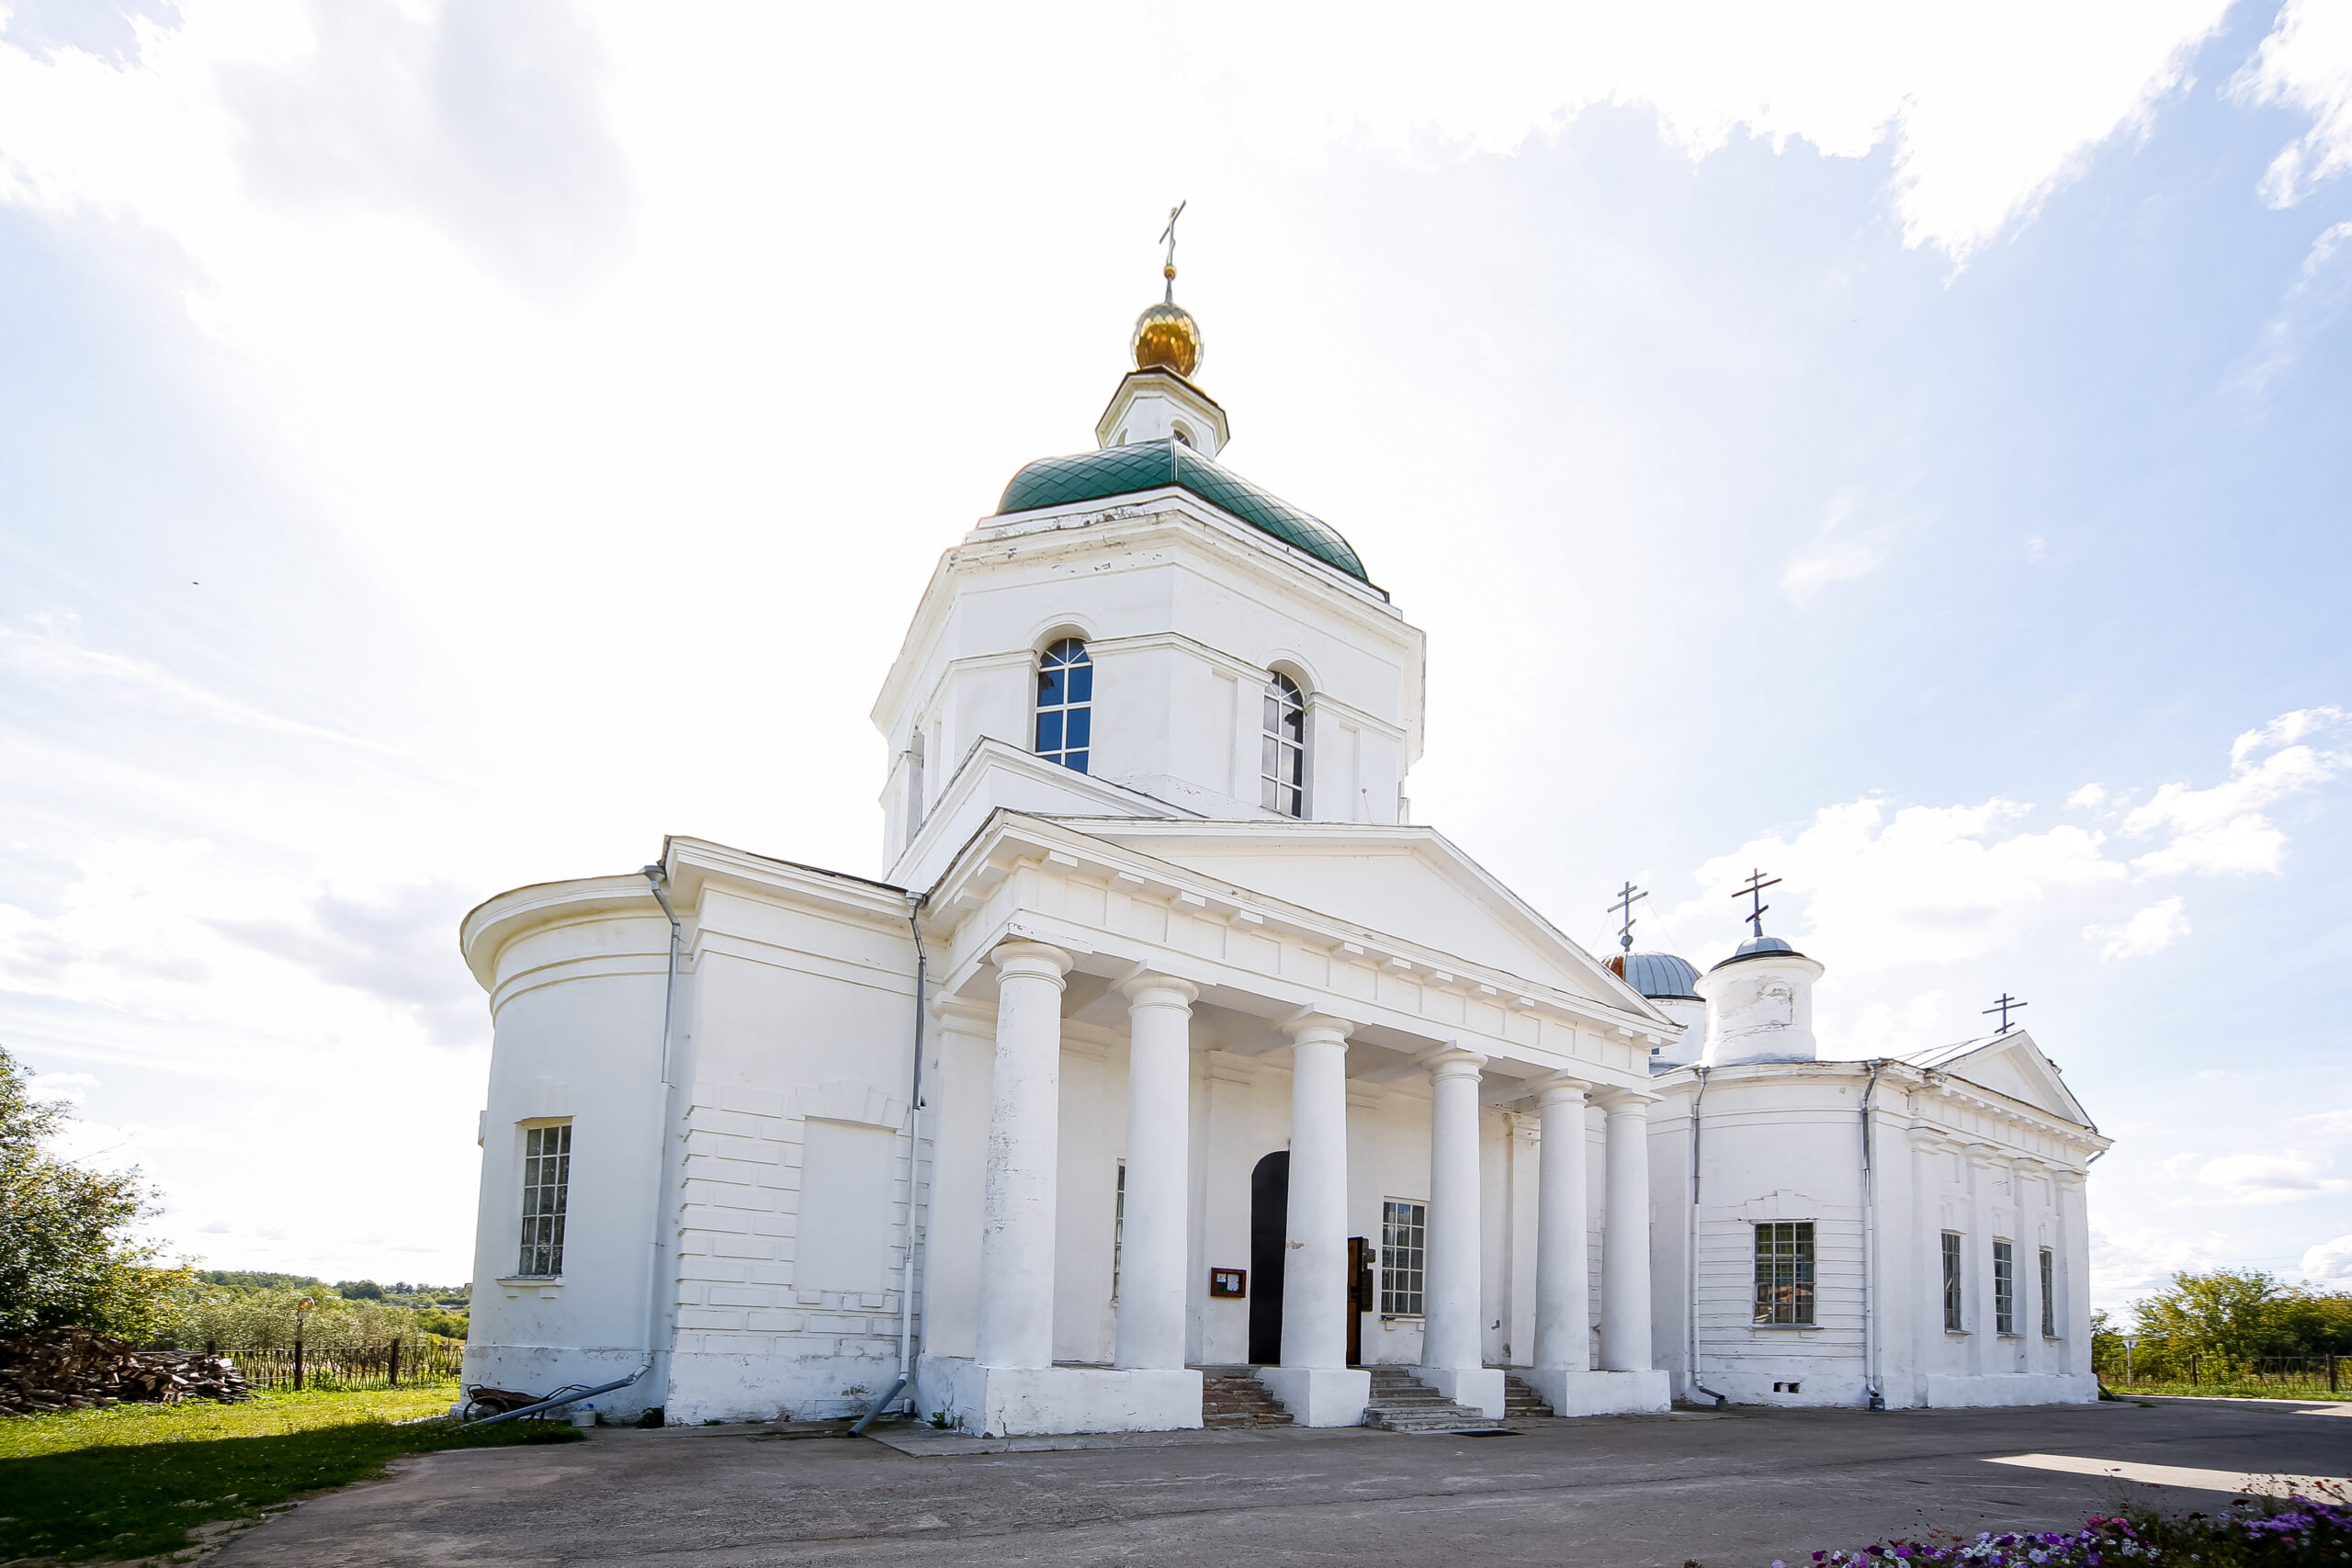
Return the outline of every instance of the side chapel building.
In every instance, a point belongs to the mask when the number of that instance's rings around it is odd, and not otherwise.
[[[1338,532],[1221,465],[1228,416],[1194,381],[1203,339],[1171,287],[1134,329],[1133,362],[1095,427],[1096,451],[1030,463],[934,571],[872,712],[889,749],[885,881],[673,837],[656,867],[507,891],[466,917],[460,943],[494,1016],[467,1380],[529,1390],[631,1380],[597,1403],[619,1416],[660,1406],[673,1422],[862,1414],[891,1393],[973,1434],[1198,1427],[1205,1369],[1253,1374],[1300,1424],[1358,1425],[1401,1380],[1452,1402],[1451,1420],[1501,1417],[1510,1377],[1562,1415],[1665,1410],[1670,1399],[1914,1406],[2090,1400],[2084,1168],[2107,1145],[2023,1029],[1893,1061],[1817,1060],[1810,1009],[1819,963],[1761,936],[1705,974],[1667,953],[1598,961],[1433,829],[1409,822],[1402,786],[1421,749],[1424,642]]]

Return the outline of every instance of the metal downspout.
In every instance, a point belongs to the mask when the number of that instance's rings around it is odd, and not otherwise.
[[[1727,1404],[1727,1397],[1700,1382],[1700,1337],[1697,1309],[1697,1278],[1696,1257],[1701,1194],[1701,1142],[1702,1123],[1700,1115],[1711,1067],[1702,1064],[1696,1067],[1697,1084],[1691,1109],[1691,1136],[1690,1201],[1686,1218],[1685,1275],[1686,1279],[1686,1316],[1690,1388],[1712,1397],[1719,1407]]]
[[[920,929],[920,915],[926,895],[911,898],[908,916],[917,954],[914,991],[913,1059],[909,1114],[907,1255],[902,1283],[899,1365],[894,1383],[851,1428],[852,1435],[860,1435],[910,1384],[913,1363],[913,1303],[919,1254],[927,1228],[917,1225],[917,1172],[922,1102],[923,1055],[927,1006],[927,956]],[[913,1398],[909,1396],[910,1413],[913,1408]]]
[[[1884,1062],[1874,1058],[1868,1063],[1870,1076],[1861,1102],[1861,1155],[1863,1185],[1863,1233],[1862,1308],[1864,1330],[1867,1406],[1873,1411],[1885,1410],[1880,1367],[1883,1336],[1876,1314],[1877,1290],[1877,1189],[1871,1111],[1876,1082]]]

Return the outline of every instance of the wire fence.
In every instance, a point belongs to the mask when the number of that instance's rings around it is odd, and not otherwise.
[[[2277,1391],[2284,1395],[2303,1393],[2339,1394],[2352,1393],[2352,1357],[2335,1355],[2244,1358],[2236,1359],[2175,1348],[2162,1341],[2143,1337],[2134,1346],[2101,1344],[2094,1353],[2094,1371],[2109,1387],[2136,1388],[2175,1387]]]
[[[243,1349],[223,1352],[248,1382],[260,1388],[347,1390],[393,1387],[414,1383],[452,1381],[460,1374],[464,1344],[443,1339],[399,1340],[375,1345],[300,1346],[292,1348]]]

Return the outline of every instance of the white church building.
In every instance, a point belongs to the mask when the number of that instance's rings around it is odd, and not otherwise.
[[[467,1381],[530,1391],[620,1382],[595,1403],[616,1418],[659,1407],[670,1422],[861,1415],[887,1400],[977,1435],[1201,1427],[1205,1380],[1249,1378],[1301,1425],[1358,1425],[1414,1397],[1446,1424],[1497,1419],[1532,1397],[1560,1415],[1665,1410],[1671,1399],[1910,1407],[2092,1399],[2083,1169],[2107,1145],[2023,1030],[1896,1061],[1817,1060],[1810,998],[1820,964],[1763,937],[1704,975],[1663,953],[1597,960],[1433,829],[1410,822],[1402,787],[1421,750],[1424,643],[1338,532],[1220,465],[1228,417],[1196,384],[1200,328],[1172,299],[1145,311],[1091,452],[1034,462],[938,564],[872,712],[888,745],[884,880],[673,837],[655,866],[501,893],[465,918],[460,943],[494,1017]]]

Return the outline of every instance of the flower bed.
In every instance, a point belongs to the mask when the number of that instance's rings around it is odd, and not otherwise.
[[[2267,1568],[2273,1564],[2329,1564],[2352,1562],[2352,1507],[2344,1503],[2297,1496],[2271,1503],[2239,1497],[2221,1513],[2194,1512],[2176,1517],[2133,1507],[2115,1516],[2091,1518],[2077,1531],[1982,1533],[1973,1538],[1932,1533],[1923,1539],[1891,1540],[1851,1551],[1815,1551],[1811,1561],[1820,1568],[1896,1568],[1915,1564],[1965,1564],[1972,1568],[2119,1568],[2161,1562],[2202,1568]],[[1775,1561],[1771,1568],[1788,1568],[1786,1562]]]

